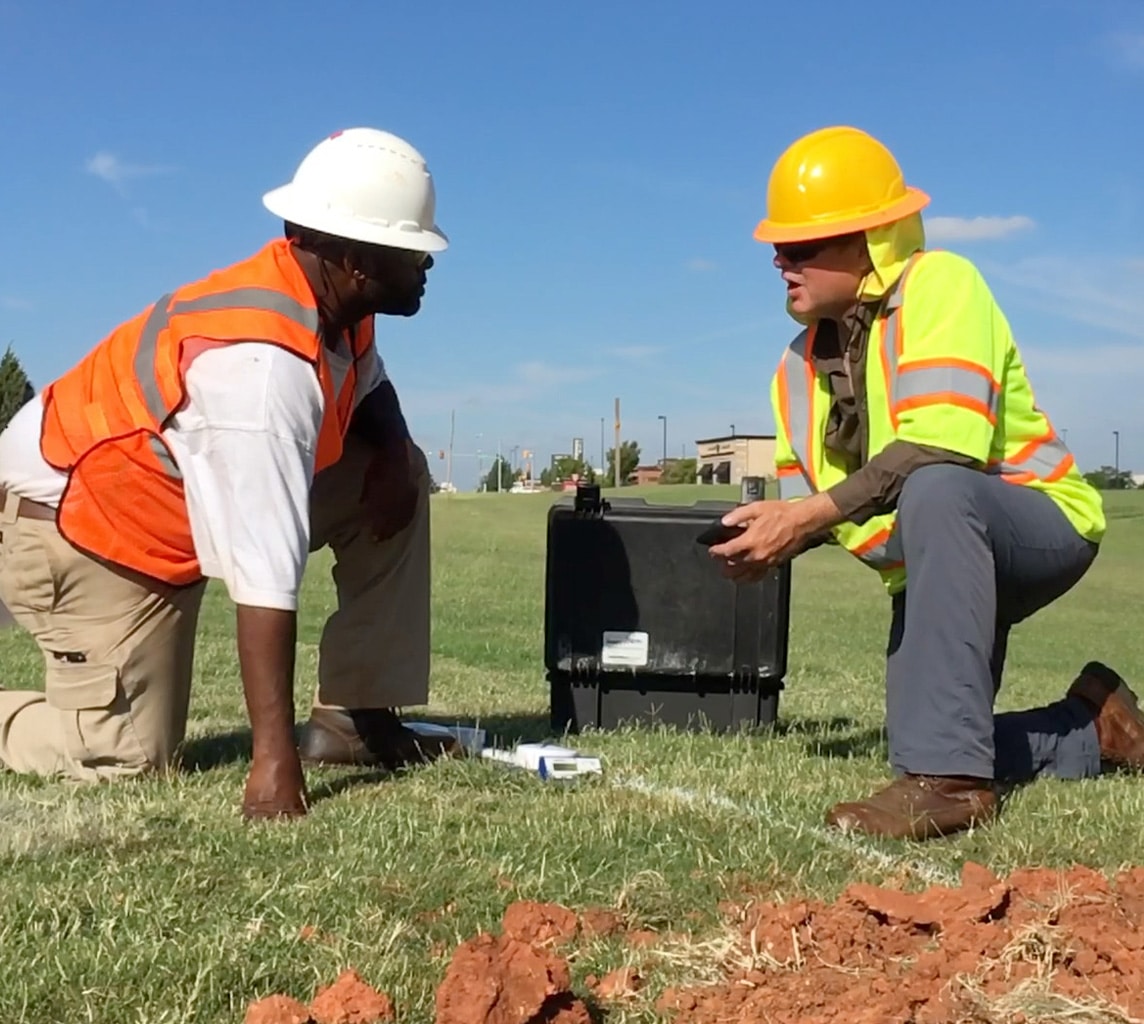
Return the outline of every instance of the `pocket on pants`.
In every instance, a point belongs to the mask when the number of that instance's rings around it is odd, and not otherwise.
[[[114,703],[118,694],[119,674],[115,666],[94,664],[57,662],[48,668],[45,694],[48,705],[64,711],[107,709]]]
[[[59,712],[67,757],[73,762],[79,775],[85,775],[97,766],[136,765],[143,754],[135,736],[126,702],[120,700],[119,671],[114,665],[65,662],[50,660],[46,676],[45,696],[47,704]]]

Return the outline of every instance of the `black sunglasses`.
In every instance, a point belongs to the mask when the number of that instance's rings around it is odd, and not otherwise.
[[[833,239],[821,239],[803,242],[774,244],[774,248],[776,257],[793,264],[805,263],[817,256],[832,244]]]

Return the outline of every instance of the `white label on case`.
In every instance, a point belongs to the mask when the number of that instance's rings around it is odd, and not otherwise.
[[[604,631],[601,661],[604,666],[642,667],[648,664],[649,633],[637,631]]]

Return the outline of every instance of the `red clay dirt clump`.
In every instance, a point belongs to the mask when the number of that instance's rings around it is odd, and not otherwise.
[[[395,1015],[392,1002],[386,994],[378,992],[367,984],[352,970],[345,970],[331,985],[319,990],[309,1007],[286,995],[273,995],[250,1004],[244,1019],[244,1024],[379,1024],[393,1020]]]
[[[740,1024],[778,1020],[790,1024],[883,1024],[890,1021],[929,1024],[963,1021],[1022,1021],[1043,1012],[1046,1001],[1059,1000],[1062,1013],[1070,1002],[1105,1007],[1109,1021],[1144,1017],[1144,868],[1121,873],[1113,883],[1084,867],[1062,872],[1039,868],[1018,870],[1003,881],[978,865],[965,864],[960,886],[909,893],[853,884],[832,905],[814,900],[740,907],[741,953],[724,984],[666,991],[656,1006],[679,1024]]]
[[[309,1008],[291,997],[283,995],[272,995],[250,1004],[244,1018],[244,1024],[312,1024]]]
[[[502,918],[502,934],[525,944],[543,946],[564,944],[575,939],[580,929],[580,920],[573,911],[558,904],[518,901],[508,906]]]
[[[395,1015],[393,1003],[387,994],[378,992],[367,984],[351,969],[340,974],[333,984],[319,991],[310,1004],[310,1011],[315,1024],[371,1024],[393,1020]]]
[[[579,931],[579,919],[570,911],[557,905],[522,902],[509,906],[503,918],[501,936],[482,933],[457,948],[436,994],[436,1024],[592,1024],[586,1005],[572,993],[569,966],[550,947],[570,941]]]

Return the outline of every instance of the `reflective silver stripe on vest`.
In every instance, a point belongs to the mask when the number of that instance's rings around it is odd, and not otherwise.
[[[906,279],[915,262],[919,259],[921,254],[914,254],[908,260],[902,273],[885,299],[885,306],[887,313],[883,328],[883,349],[893,391],[887,398],[892,407],[897,401],[897,354],[895,340],[897,335]]]
[[[800,475],[779,479],[780,498],[809,496],[817,491],[807,470],[810,453],[800,449],[800,444],[806,438],[811,415],[809,395],[805,386],[805,367],[809,332],[805,328],[789,346],[784,358],[787,383],[787,392],[790,421],[787,425],[792,450],[799,463]]]
[[[168,475],[172,478],[177,480],[183,477],[165,443],[158,435],[150,434],[147,440],[150,448]]]
[[[1054,436],[1051,440],[1040,443],[1027,458],[1019,463],[1002,462],[991,464],[986,471],[993,474],[1019,474],[1030,473],[1043,480],[1051,475],[1071,453],[1061,439]]]
[[[788,404],[790,421],[787,425],[790,435],[791,448],[802,467],[809,465],[810,453],[804,450],[811,413],[810,398],[805,385],[805,367],[808,333],[805,329],[789,347],[784,357],[787,380]],[[897,378],[896,352],[894,342],[906,273],[917,257],[913,257],[887,297],[886,304],[888,312],[883,343],[892,382]],[[863,563],[878,571],[888,571],[899,567],[905,562],[900,536],[895,529],[885,541],[856,556]],[[801,492],[801,484],[806,487],[805,493],[813,493],[813,488],[805,470],[800,477],[779,477],[780,497],[802,496],[793,492],[796,488]]]
[[[164,402],[157,381],[156,370],[157,342],[159,333],[168,323],[168,307],[171,297],[171,292],[160,298],[151,309],[142,327],[134,361],[134,370],[142,391],[145,404],[154,419],[161,425],[167,414]]]
[[[904,553],[899,533],[895,529],[885,542],[870,549],[858,557],[864,563],[881,572],[899,567],[904,563]]]
[[[778,493],[780,499],[804,498],[810,496],[813,492],[800,467],[799,472],[778,476]]]
[[[791,344],[784,356],[784,364],[787,380],[789,419],[787,426],[792,451],[800,464],[801,473],[778,477],[780,498],[805,497],[816,491],[805,468],[809,465],[810,453],[804,449],[811,416],[810,397],[806,386],[805,369],[808,332],[804,330]],[[876,570],[883,571],[898,567],[904,560],[899,536],[894,531],[887,541],[858,556],[859,560]]]
[[[146,408],[161,427],[170,411],[166,407],[156,374],[158,337],[173,316],[186,313],[212,312],[239,309],[254,309],[280,314],[317,335],[320,325],[317,308],[308,308],[289,296],[270,288],[244,287],[170,304],[172,293],[165,294],[152,307],[141,330],[134,361],[134,372],[141,388]],[[179,474],[166,448],[159,439],[154,438],[162,453],[152,443],[152,448],[173,477],[178,478]]]
[[[982,374],[963,367],[929,367],[913,368],[907,364],[901,367],[895,376],[893,401],[895,406],[908,399],[943,393],[952,393],[977,403],[988,410],[990,416],[996,418],[999,401],[999,390]]]

